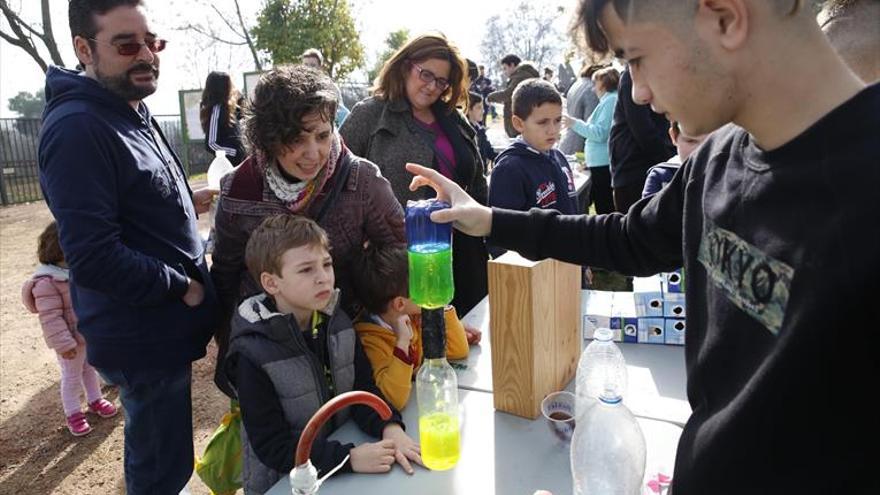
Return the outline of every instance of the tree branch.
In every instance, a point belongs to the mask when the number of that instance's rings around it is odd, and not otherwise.
[[[255,64],[255,68],[259,71],[262,71],[262,65],[260,61],[255,47],[248,30],[244,22],[241,12],[238,0],[234,0],[234,4],[236,9],[237,16],[245,38],[247,44],[250,50]]]
[[[184,31],[190,31],[190,30],[209,38],[215,41],[229,45],[236,46],[246,45],[246,42],[242,41],[231,41],[220,37],[213,33],[213,31],[208,31],[200,26],[196,25],[189,24],[178,28],[174,28],[177,30]]]
[[[231,23],[227,20],[225,15],[213,4],[211,6],[212,8],[218,16],[229,29],[230,30],[237,35],[242,36]]]
[[[65,65],[57,46],[54,36],[49,5],[49,0],[42,0],[41,5],[42,21],[44,34],[41,38],[46,46],[52,59],[55,64],[63,67]]]

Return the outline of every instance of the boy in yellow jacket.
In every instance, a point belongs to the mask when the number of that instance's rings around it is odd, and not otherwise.
[[[361,267],[354,276],[355,288],[364,309],[356,320],[354,326],[373,369],[374,380],[382,393],[393,407],[401,410],[408,401],[412,386],[412,380],[423,359],[421,336],[421,309],[408,296],[408,266],[406,248],[387,245],[379,248],[371,247],[366,250]],[[447,358],[453,360],[467,358],[469,343],[475,344],[479,342],[480,334],[478,330],[464,327],[452,305],[445,307],[446,345]]]

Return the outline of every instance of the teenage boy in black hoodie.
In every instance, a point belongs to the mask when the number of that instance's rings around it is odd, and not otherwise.
[[[452,222],[467,235],[481,236],[532,259],[550,257],[646,275],[683,265],[688,272],[686,361],[688,398],[693,410],[679,441],[672,486],[674,495],[743,493],[768,494],[880,493],[875,440],[880,434],[875,405],[877,353],[858,330],[876,317],[876,295],[880,293],[880,217],[876,189],[880,174],[880,84],[865,87],[837,55],[815,21],[808,2],[793,0],[581,0],[577,24],[585,29],[593,53],[613,52],[627,61],[633,77],[633,99],[680,122],[682,131],[692,135],[712,133],[660,193],[636,202],[626,214],[566,216],[543,210],[520,212],[484,208],[435,171],[409,164],[408,170],[419,175],[410,187],[432,184],[453,207],[432,214],[433,221]]]

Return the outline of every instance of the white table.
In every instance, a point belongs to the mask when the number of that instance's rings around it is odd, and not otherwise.
[[[692,412],[686,396],[686,376],[683,347],[648,344],[621,344],[617,344],[626,358],[628,373],[628,391],[624,398],[625,403],[638,416],[668,421],[683,426]],[[464,317],[462,321],[481,330],[483,334],[480,345],[471,347],[467,360],[462,362],[467,369],[456,369],[460,388],[493,393],[491,355],[491,335],[489,321],[489,305],[486,297]],[[568,389],[574,391],[574,383],[570,383]]]
[[[457,465],[449,471],[435,472],[417,466],[414,475],[408,475],[396,464],[390,473],[378,475],[354,474],[337,475],[329,479],[320,490],[321,495],[347,494],[372,495],[406,494],[435,495],[470,494],[493,495],[531,494],[538,489],[547,489],[558,495],[569,495],[572,491],[568,443],[561,443],[551,432],[543,417],[534,421],[495,411],[491,394],[475,391],[459,390],[462,417],[461,456]],[[655,473],[661,468],[669,474],[674,464],[675,451],[681,430],[666,422],[638,419],[647,443],[647,473]],[[358,444],[375,440],[362,433],[350,420],[332,435],[332,439]],[[418,439],[417,406],[414,397],[402,412],[408,433]],[[269,495],[290,495],[289,481],[286,476],[269,491]]]
[[[434,472],[417,467],[414,475],[408,475],[398,466],[394,466],[391,473],[380,475],[349,474],[334,476],[322,486],[321,495],[345,494],[384,495],[401,493],[436,494],[520,494],[531,495],[536,489],[548,489],[556,495],[567,495],[572,492],[568,445],[558,441],[542,417],[530,420],[494,410],[492,394],[491,343],[488,297],[461,319],[484,332],[480,346],[472,346],[463,369],[456,367],[462,418],[461,457],[456,467],[448,471]],[[683,347],[642,344],[619,344],[627,361],[629,386],[624,402],[636,414],[647,443],[646,478],[660,471],[671,475],[681,427],[691,413],[686,399]],[[357,444],[373,441],[350,420],[332,435],[332,439]],[[418,440],[417,406],[414,392],[402,413],[409,435]],[[291,493],[288,478],[283,478],[267,494],[286,495]],[[567,388],[573,392],[573,380]]]

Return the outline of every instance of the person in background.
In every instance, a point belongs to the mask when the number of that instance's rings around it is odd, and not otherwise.
[[[58,226],[61,247],[70,270],[70,292],[80,331],[88,345],[88,361],[108,383],[117,385],[125,412],[124,461],[127,494],[176,494],[187,485],[194,464],[191,388],[191,363],[203,357],[218,317],[217,302],[197,225],[197,214],[206,212],[215,192],[207,189],[191,192],[181,163],[143,100],[157,90],[161,51],[167,46],[147,17],[142,0],[70,0],[68,10],[72,44],[83,73],[50,66],[46,76],[47,105],[41,131],[38,154],[41,189]]]
[[[606,67],[595,72],[592,77],[595,92],[600,102],[586,121],[566,115],[564,119],[564,126],[585,138],[584,154],[586,163],[590,170],[591,178],[591,186],[590,199],[595,208],[596,213],[609,213],[614,210],[614,206],[612,196],[609,147],[609,139],[613,116],[618,98],[617,89],[620,75],[614,67]]]
[[[324,71],[324,59],[322,54],[317,48],[311,48],[304,51],[300,58],[303,65]],[[351,111],[346,107],[340,87],[334,80],[333,84],[337,94],[337,108],[335,116],[335,127],[339,129]]]
[[[600,63],[582,67],[578,80],[570,87],[566,96],[565,109],[564,113],[573,118],[587,121],[599,102],[591,77],[594,73],[605,66]],[[559,146],[559,150],[565,155],[573,155],[584,150],[585,138],[567,127],[563,132]]]
[[[105,419],[117,415],[117,407],[103,397],[97,372],[86,360],[86,342],[77,329],[77,319],[73,309],[69,291],[69,270],[59,243],[57,225],[53,220],[41,233],[38,240],[37,256],[40,263],[33,276],[24,283],[21,290],[22,302],[31,313],[38,314],[45,342],[50,349],[54,350],[61,370],[61,399],[68,429],[73,436],[84,436],[93,430],[81,408],[81,395],[85,388],[88,411]]]
[[[486,125],[486,116],[491,113],[494,119],[497,117],[494,108],[486,99],[489,94],[494,91],[494,86],[491,79],[485,75],[485,65],[478,65],[478,77],[472,81],[469,90],[477,93],[482,96],[483,110],[483,115],[479,122],[484,126]]]
[[[515,141],[500,153],[491,175],[489,197],[489,206],[524,211],[534,208],[554,209],[564,214],[577,214],[577,196],[573,173],[561,152],[554,148],[559,139],[562,119],[562,98],[553,84],[543,79],[534,78],[522,82],[513,93],[513,124],[520,134]]]
[[[373,380],[373,371],[348,317],[338,304],[338,292],[334,288],[334,273],[327,233],[312,220],[305,217],[282,214],[268,217],[255,229],[247,244],[245,258],[252,277],[259,282],[263,291],[241,302],[233,317],[229,351],[224,370],[239,400],[242,418],[242,482],[245,493],[264,493],[293,469],[297,445],[307,423],[322,405],[334,397],[349,391],[360,390],[383,396]],[[312,444],[310,459],[321,477],[343,462],[342,472],[375,473],[388,472],[396,461],[410,474],[414,473],[410,461],[422,464],[419,447],[405,432],[399,412],[393,408],[391,418],[385,421],[369,406],[355,405],[334,415]],[[346,421],[349,413],[363,433],[382,440],[357,446],[328,439],[328,435]]]
[[[411,192],[408,188],[409,176],[404,167],[407,162],[425,163],[455,181],[485,204],[487,196],[485,173],[476,142],[476,133],[456,107],[467,105],[466,64],[457,47],[440,34],[425,34],[414,38],[401,47],[383,66],[374,84],[373,95],[357,104],[339,132],[352,151],[376,162],[402,206],[409,200],[425,199],[430,191]],[[456,233],[453,239],[453,256],[454,298],[452,304],[463,316],[488,294],[487,250],[483,239]]]
[[[244,124],[245,135],[250,144],[252,154],[234,171],[222,179],[215,226],[215,243],[211,273],[216,284],[221,306],[221,323],[217,329],[218,361],[215,379],[219,388],[232,397],[221,370],[228,343],[229,323],[235,309],[242,300],[260,291],[259,281],[252,278],[246,268],[245,248],[252,233],[265,217],[280,213],[311,218],[327,231],[333,248],[336,280],[341,292],[341,305],[348,312],[356,314],[359,304],[351,287],[351,274],[359,269],[355,263],[366,244],[405,244],[404,214],[388,183],[373,163],[357,156],[345,147],[334,126],[337,94],[329,77],[318,69],[299,65],[276,68],[261,75]]]
[[[212,157],[216,151],[224,151],[228,160],[235,166],[243,160],[246,155],[240,134],[239,121],[241,117],[241,105],[243,101],[240,93],[234,86],[228,73],[215,71],[207,75],[200,105],[200,123],[205,136],[205,147]]]
[[[817,18],[822,29],[835,49],[853,71],[864,81],[870,83],[880,81],[880,0],[826,0]]]
[[[554,72],[552,68],[546,66],[543,70],[543,74],[542,79],[548,82],[554,83],[553,82]]]
[[[613,53],[631,66],[633,100],[669,115],[689,135],[711,134],[660,192],[636,202],[625,214],[567,216],[540,209],[521,212],[485,208],[435,171],[409,164],[416,176],[411,187],[433,186],[453,207],[432,213],[432,221],[447,222],[533,259],[552,257],[568,262],[588,263],[637,275],[654,274],[683,265],[687,273],[687,396],[693,411],[679,438],[671,490],[676,495],[742,493],[743,485],[718,483],[748,473],[746,491],[777,494],[878,493],[880,484],[873,458],[880,430],[872,391],[876,386],[876,349],[843,329],[858,328],[875,318],[876,294],[880,294],[880,215],[876,191],[880,170],[880,82],[867,86],[842,61],[818,26],[809,3],[789,0],[631,0],[580,0],[576,23],[595,54]],[[845,408],[845,421],[827,420],[840,415]]]
[[[469,92],[468,105],[466,116],[469,124],[472,126],[476,133],[477,142],[481,159],[485,170],[491,170],[492,165],[497,155],[487,137],[486,128],[481,122],[481,120],[485,114],[482,97],[477,93],[473,92]]]
[[[536,67],[532,64],[528,62],[523,62],[519,56],[513,54],[509,54],[501,59],[500,64],[503,71],[508,80],[504,89],[490,93],[487,97],[488,103],[503,103],[504,125],[505,131],[510,138],[516,138],[517,132],[512,123],[512,115],[511,103],[512,95],[518,84],[526,79],[539,77],[539,73]]]
[[[664,115],[654,112],[649,106],[638,104],[633,100],[633,84],[630,70],[625,70],[620,78],[617,103],[613,113],[613,122],[608,143],[610,158],[611,186],[613,190],[614,210],[625,214],[632,204],[640,199],[648,169],[654,165],[665,161],[675,154],[674,147],[668,138],[668,120]]]
[[[676,145],[677,154],[668,161],[654,166],[648,172],[642,197],[646,197],[655,194],[672,181],[674,175],[697,147],[708,137],[708,133],[692,137],[682,133],[678,123],[674,121],[670,123],[669,134],[672,141]]]
[[[367,249],[360,270],[356,275],[354,284],[359,298],[364,304],[364,311],[356,318],[354,326],[366,354],[371,364],[376,385],[391,405],[402,411],[409,400],[413,381],[423,359],[421,332],[421,308],[409,299],[408,255],[406,248],[387,246],[380,248],[372,247]],[[478,343],[482,334],[476,330],[466,330],[452,305],[445,307],[444,315],[446,338],[446,358],[452,360],[466,359],[469,351],[468,345]]]

